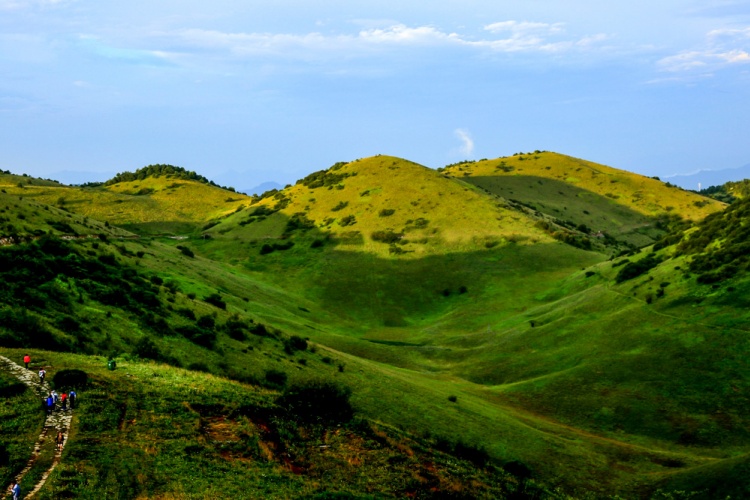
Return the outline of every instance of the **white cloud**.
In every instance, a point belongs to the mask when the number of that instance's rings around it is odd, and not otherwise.
[[[719,29],[708,32],[703,47],[692,50],[687,50],[671,56],[665,57],[658,61],[658,66],[663,70],[669,72],[692,72],[696,71],[705,72],[712,71],[731,66],[750,63],[750,27],[741,29]]]
[[[454,133],[461,142],[462,143],[458,150],[461,154],[468,158],[473,154],[474,148],[474,142],[468,130],[459,128],[454,131]]]
[[[30,9],[42,7],[52,6],[60,4],[67,3],[67,0],[0,0],[0,11],[5,10],[7,11],[14,10]]]
[[[544,53],[591,50],[608,37],[598,34],[578,38],[572,37],[564,38],[563,24],[505,21],[484,26],[488,33],[507,36],[476,38],[463,34],[445,31],[433,26],[420,26],[412,27],[397,23],[384,26],[369,25],[355,33],[330,34],[315,32],[301,34],[283,33],[234,33],[201,29],[187,29],[152,34],[152,43],[162,43],[166,48],[160,50],[197,55],[206,51],[242,58],[261,56],[285,57],[291,59],[336,59],[342,57],[367,57],[371,55],[409,48],[420,49],[436,49],[450,47],[505,53],[524,52]]]
[[[496,22],[485,26],[484,29],[493,33],[506,32],[510,32],[516,34],[535,33],[554,34],[563,32],[564,23],[554,23],[554,24],[534,22],[520,22],[513,20],[508,21]]]

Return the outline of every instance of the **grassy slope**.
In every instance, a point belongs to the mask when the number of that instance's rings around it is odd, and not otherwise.
[[[387,498],[411,495],[422,498],[437,494],[458,494],[460,498],[498,498],[520,487],[518,480],[492,467],[482,468],[434,449],[437,443],[415,437],[391,427],[360,419],[349,425],[315,427],[296,424],[275,403],[278,393],[203,374],[147,363],[120,361],[117,371],[107,372],[105,358],[34,351],[33,356],[48,365],[51,378],[59,370],[75,368],[89,374],[90,387],[80,390],[73,426],[61,463],[39,494],[40,498],[106,498],[204,498],[208,497],[309,498],[337,491],[346,498]],[[2,350],[3,354],[15,359],[21,351]],[[533,492],[535,487],[529,483],[526,491]]]
[[[43,234],[64,235],[95,235],[102,234],[117,237],[129,237],[134,235],[120,228],[112,226],[96,220],[36,201],[25,196],[25,192],[20,195],[12,195],[4,187],[0,192],[0,238],[16,237],[25,238],[37,237]]]
[[[19,187],[16,181],[17,176],[0,174],[0,187],[10,194],[24,197],[42,204],[53,205],[90,218],[110,223],[143,234],[176,233],[193,232],[205,224],[208,220],[226,215],[249,203],[249,198],[241,193],[235,193],[194,181],[168,178],[168,176],[152,177],[139,181],[125,182],[107,186],[91,188],[72,187],[36,180]]]
[[[316,228],[345,246],[383,256],[389,255],[389,245],[372,240],[372,233],[376,231],[391,231],[404,235],[398,247],[407,252],[404,256],[415,258],[426,255],[443,254],[449,251],[462,252],[511,241],[546,242],[551,240],[544,232],[533,227],[522,213],[510,210],[471,186],[448,179],[436,172],[406,160],[388,156],[378,156],[350,162],[337,170],[331,170],[332,174],[349,176],[334,184],[312,189],[300,183],[284,190],[279,196],[288,199],[288,205],[273,217],[242,226],[238,224],[246,219],[259,207],[273,208],[280,198],[266,198],[257,205],[234,215],[210,230],[214,236],[251,241],[269,237],[273,238],[282,236],[285,222],[294,215],[301,213],[314,222]],[[353,215],[357,222],[342,227],[341,220]],[[380,215],[383,209],[394,211],[391,215]],[[343,209],[335,210],[341,204],[347,204]]]
[[[658,236],[654,223],[656,219],[668,214],[695,221],[723,208],[722,203],[643,176],[556,153],[540,152],[456,165],[447,167],[444,172],[504,197],[532,204],[541,211],[562,219],[585,225],[595,231],[605,231],[638,245],[649,244]]]
[[[145,258],[123,255],[122,259],[180,283],[173,307],[192,306],[210,313],[212,306],[192,302],[184,295],[194,290],[199,297],[219,289],[227,299],[229,312],[256,318],[321,343],[317,355],[305,354],[306,366],[282,353],[278,340],[238,343],[219,335],[224,354],[208,352],[180,338],[157,339],[158,344],[182,359],[202,360],[219,373],[223,366],[244,367],[244,375],[261,376],[264,369],[281,366],[294,377],[333,373],[355,389],[354,400],[366,415],[394,423],[407,422],[410,429],[482,443],[500,460],[521,459],[546,481],[597,491],[633,491],[667,482],[673,486],[700,485],[700,471],[709,466],[733,475],[743,466],[729,464],[729,457],[746,452],[742,407],[736,395],[748,377],[741,360],[746,353],[741,338],[728,334],[736,326],[734,308],[741,294],[724,290],[724,298],[696,310],[694,299],[680,301],[682,297],[704,296],[707,290],[674,272],[674,264],[664,264],[643,279],[612,286],[609,281],[619,269],[603,262],[589,279],[578,269],[599,262],[602,257],[557,243],[484,245],[481,240],[458,244],[441,238],[428,245],[436,255],[418,259],[383,258],[388,245],[365,242],[361,245],[329,243],[312,251],[302,243],[327,236],[321,229],[340,233],[356,228],[319,228],[291,236],[296,246],[261,257],[256,240],[270,235],[269,227],[280,236],[289,217],[281,213],[244,226],[236,224],[239,213],[216,227],[215,240],[187,242],[199,255],[189,260],[167,245],[148,241],[122,243],[132,253],[145,249]],[[134,340],[131,328],[140,326],[135,317],[113,336]],[[378,218],[354,214],[369,224],[362,233],[384,227]],[[666,297],[647,304],[662,282],[669,282]],[[319,188],[335,195],[344,193],[360,175],[343,180],[344,190]],[[205,259],[201,254],[244,264],[235,268]],[[391,217],[413,205],[407,196],[392,197],[402,203]],[[719,396],[707,398],[706,385],[726,388]],[[372,205],[363,214],[376,212],[383,205]],[[428,214],[429,228],[440,217]],[[459,404],[449,403],[448,395],[457,395]],[[461,285],[468,286],[465,295],[456,292]],[[718,408],[728,416],[715,417]],[[346,366],[341,376],[335,366]],[[688,348],[706,344],[710,349]]]

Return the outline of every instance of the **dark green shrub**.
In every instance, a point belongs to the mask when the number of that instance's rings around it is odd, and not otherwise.
[[[214,293],[204,297],[204,301],[220,309],[225,310],[226,308],[226,303],[221,297],[218,293]]]
[[[177,247],[181,252],[184,255],[188,257],[193,258],[194,256],[194,252],[189,248],[185,246],[179,245]]]
[[[395,209],[381,209],[378,215],[381,217],[387,217],[392,215],[395,213]]]
[[[264,385],[271,388],[277,389],[281,389],[285,386],[287,382],[288,376],[284,371],[274,369],[270,369],[265,372],[264,379],[265,381]]]
[[[351,390],[347,387],[332,382],[319,380],[312,380],[293,385],[286,389],[282,395],[276,401],[279,406],[285,409],[300,422],[311,424],[329,425],[348,422],[354,416],[354,410],[350,402]]]
[[[260,251],[260,255],[265,255],[273,252],[274,248],[270,245],[266,243],[261,246]]]
[[[210,373],[210,370],[208,366],[205,362],[193,362],[193,363],[188,364],[187,369],[193,371],[197,371],[206,373]]]
[[[196,320],[196,318],[195,314],[193,310],[188,308],[179,308],[175,310],[176,313],[185,318],[191,320]]]
[[[263,323],[256,323],[249,326],[249,330],[253,335],[262,336],[260,337],[272,336]]]
[[[630,262],[621,269],[614,280],[618,283],[638,277],[647,272],[658,265],[662,260],[654,254],[652,253],[636,262]]]
[[[307,341],[304,339],[296,335],[294,335],[284,341],[284,348],[287,353],[290,354],[294,353],[296,351],[303,351],[307,349]]]
[[[141,358],[157,360],[161,357],[160,351],[154,342],[148,337],[144,336],[139,340],[134,348],[133,353]]]
[[[197,321],[197,325],[201,328],[208,329],[213,329],[215,326],[215,318],[210,315],[204,315],[199,317]]]
[[[347,207],[348,206],[348,202],[344,201],[340,201],[336,206],[331,209],[331,211],[339,211]]]
[[[396,233],[392,231],[388,230],[378,230],[371,233],[371,238],[375,241],[382,242],[388,244],[393,244],[399,241],[403,237],[403,233]]]
[[[354,225],[356,222],[356,218],[354,215],[350,215],[343,218],[339,221],[339,225],[343,227]]]
[[[88,375],[84,371],[77,369],[64,369],[56,372],[52,379],[54,386],[61,389],[69,389],[84,390],[88,385]]]

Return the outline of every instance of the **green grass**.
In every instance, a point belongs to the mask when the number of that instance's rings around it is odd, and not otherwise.
[[[560,181],[591,193],[610,198],[623,206],[646,216],[655,217],[667,213],[676,214],[683,218],[695,221],[700,220],[709,214],[720,210],[726,205],[715,200],[663,183],[658,180],[588,161],[552,152],[537,152],[452,166],[444,169],[445,173],[462,179],[468,182],[474,182],[472,178],[524,176]]]
[[[243,194],[229,191],[192,180],[176,179],[166,176],[120,183],[109,186],[91,187],[72,187],[52,183],[36,182],[19,187],[15,180],[17,176],[2,174],[0,178],[0,188],[7,194],[72,212],[84,217],[107,222],[140,234],[183,234],[197,231],[212,219],[222,217],[250,204],[250,198]]]
[[[44,416],[40,402],[32,390],[28,388],[10,373],[0,370],[0,392],[3,402],[0,406],[0,435],[3,436],[0,445],[0,480],[6,487],[25,466],[33,451],[33,444],[41,430]]]
[[[532,482],[521,486],[518,480],[493,466],[476,466],[468,461],[439,451],[441,443],[412,436],[393,427],[357,418],[349,424],[333,427],[300,427],[275,405],[276,393],[214,377],[160,365],[121,360],[116,371],[107,371],[105,358],[56,353],[49,353],[48,360],[55,370],[75,367],[88,373],[91,386],[79,392],[79,401],[63,460],[39,494],[39,498],[84,497],[116,497],[205,498],[211,496],[282,498],[310,498],[325,492],[348,493],[357,498],[393,498],[415,493],[419,499],[431,490],[437,493],[459,492],[474,498],[498,498],[514,490],[544,492]],[[1,350],[4,355],[16,356],[18,351]]]
[[[449,173],[470,173],[459,181],[397,158],[377,157],[337,166],[321,175],[331,187],[299,184],[240,212],[217,218],[206,234],[192,233],[185,239],[77,240],[67,244],[76,258],[61,253],[43,267],[104,260],[108,274],[89,273],[90,284],[63,266],[51,276],[36,271],[19,282],[48,295],[56,289],[64,303],[30,301],[22,287],[3,296],[0,312],[23,308],[67,348],[92,355],[88,358],[53,353],[61,366],[86,365],[99,380],[91,395],[90,422],[76,432],[86,454],[65,459],[47,495],[69,491],[81,495],[206,497],[219,476],[232,478],[229,493],[237,496],[249,484],[282,497],[313,495],[323,483],[363,495],[402,495],[438,485],[449,492],[468,482],[510,489],[503,475],[480,476],[482,468],[463,467],[458,477],[413,472],[419,463],[444,459],[413,452],[458,442],[485,448],[496,464],[521,461],[539,482],[579,496],[648,496],[659,488],[708,491],[727,480],[739,481],[748,449],[748,344],[746,339],[748,280],[744,272],[709,286],[687,271],[695,259],[667,246],[657,253],[668,259],[637,277],[617,283],[616,276],[631,262],[644,259],[650,250],[606,261],[603,251],[587,251],[555,241],[536,225],[540,218],[462,181],[473,181],[508,198],[521,192],[524,203],[544,203],[544,212],[589,226],[598,219],[627,242],[642,245],[658,235],[642,225],[671,212],[692,219],[717,208],[654,180],[543,152],[538,159],[501,159],[532,173],[494,171],[500,160],[450,167]],[[361,429],[312,437],[284,425],[277,429],[290,434],[299,463],[285,463],[259,435],[264,423],[237,411],[246,397],[263,412],[273,412],[276,394],[265,375],[271,370],[285,374],[290,384],[320,377],[350,386],[354,405],[369,424]],[[132,346],[148,337],[171,368],[140,363]],[[129,304],[102,303],[92,291],[118,279]],[[206,346],[180,331],[213,317],[215,342]],[[122,368],[107,373],[100,355],[119,352]],[[9,202],[9,214],[41,212],[44,206]],[[2,250],[34,260],[36,244]],[[601,192],[604,182],[625,188],[617,200]],[[292,335],[308,339],[309,350],[289,350]],[[224,324],[246,322],[244,333],[234,338]],[[118,196],[155,197],[163,188],[137,196],[121,185]],[[72,333],[61,320],[67,315],[77,320],[81,331]],[[340,451],[320,454],[320,442],[335,442]],[[0,338],[17,340],[16,332],[0,324]],[[137,291],[154,293],[151,305],[139,302]],[[205,299],[218,293],[227,308],[223,310]],[[267,326],[264,334],[251,333],[250,322]],[[352,214],[357,223],[342,227],[338,221]],[[179,220],[215,217],[205,211]],[[5,272],[7,286],[15,286],[15,273]],[[151,223],[133,210],[129,220]],[[739,493],[743,485],[714,491]],[[124,442],[121,461],[114,452]],[[384,491],[374,485],[398,485]]]

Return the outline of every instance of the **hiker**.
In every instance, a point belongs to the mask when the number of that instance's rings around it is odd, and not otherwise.
[[[68,395],[68,396],[70,403],[70,409],[73,410],[74,408],[75,403],[77,395],[75,391],[73,390],[71,390]]]
[[[48,415],[52,413],[54,409],[54,399],[52,395],[50,394],[51,395],[46,398],[46,407]]]
[[[58,451],[60,451],[63,449],[64,437],[62,431],[58,431],[57,437],[56,438],[56,442]]]
[[[64,392],[62,392],[60,396],[60,398],[62,405],[62,409],[63,411],[67,411],[67,394]]]
[[[30,356],[27,354],[25,354],[23,360],[25,364],[26,369],[28,369],[29,368],[29,364],[31,360]]]
[[[42,368],[41,367],[38,373],[40,381],[40,385],[44,383],[44,379],[46,375],[46,371]]]
[[[12,481],[10,486],[9,489],[9,493],[12,494],[12,499],[15,500],[20,500],[21,494],[20,483],[16,481]]]
[[[56,404],[59,402],[59,397],[56,391],[53,389],[51,392],[51,396],[53,397],[55,405]]]

